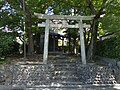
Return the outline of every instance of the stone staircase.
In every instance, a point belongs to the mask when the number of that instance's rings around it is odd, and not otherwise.
[[[116,77],[120,75],[117,70],[116,68],[106,66],[88,65],[82,65],[81,63],[74,61],[76,60],[71,60],[60,57],[55,60],[52,60],[45,65],[43,64],[19,64],[14,66],[13,69],[13,76],[12,85],[14,86],[18,85],[23,86],[26,88],[24,89],[19,89],[22,90],[98,90],[118,90],[120,89],[120,85],[118,85],[120,81],[120,79]]]
[[[74,85],[81,84],[80,81],[79,77],[77,75],[77,71],[76,62],[74,61],[71,62],[67,60],[59,60],[61,61],[56,61],[58,62],[53,63],[52,72],[52,80],[54,83],[58,83],[63,86],[68,85]]]
[[[107,66],[103,66],[89,65],[83,65],[79,63],[77,65],[75,61],[62,60],[58,60],[58,61],[50,63],[46,65],[39,65],[35,64],[31,65],[20,65],[16,66],[15,75],[13,79],[13,84],[16,85],[23,85],[27,86],[27,88],[41,88],[41,90],[43,89],[50,88],[53,90],[57,89],[64,90],[68,90],[68,89],[72,90],[76,90],[80,89],[87,90],[87,88],[89,88],[88,90],[91,88],[98,88],[96,87],[103,88],[103,87],[106,88],[111,87],[111,89],[114,84],[118,84],[117,83],[115,69],[112,68]],[[91,90],[95,90],[97,89],[93,89]],[[100,85],[102,84],[103,86]],[[29,89],[31,90],[33,89]]]

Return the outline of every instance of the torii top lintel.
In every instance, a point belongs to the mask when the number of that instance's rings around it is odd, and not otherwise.
[[[93,16],[76,16],[62,15],[48,15],[36,13],[33,14],[38,17],[40,19],[48,19],[61,20],[92,20],[94,18],[94,14]]]

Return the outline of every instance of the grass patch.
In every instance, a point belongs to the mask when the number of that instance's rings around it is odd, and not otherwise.
[[[6,63],[6,58],[4,57],[0,57],[0,64],[2,64]]]

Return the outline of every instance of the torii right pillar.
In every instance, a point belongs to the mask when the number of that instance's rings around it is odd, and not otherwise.
[[[79,22],[79,26],[80,36],[80,42],[81,50],[81,54],[82,64],[86,64],[86,57],[85,48],[84,35],[83,23],[81,19]]]

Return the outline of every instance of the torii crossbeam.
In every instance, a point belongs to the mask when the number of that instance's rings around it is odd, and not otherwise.
[[[86,58],[85,49],[84,36],[84,32],[83,28],[88,28],[91,26],[89,25],[83,24],[83,21],[86,20],[91,20],[95,17],[93,16],[76,16],[62,15],[48,15],[36,13],[33,14],[35,15],[40,19],[46,19],[46,22],[44,23],[38,24],[39,27],[45,27],[45,31],[44,46],[44,50],[43,59],[43,63],[45,64],[47,63],[48,55],[48,49],[49,35],[49,28],[51,27],[55,27],[70,28],[79,28],[80,33],[80,37],[81,51],[82,64],[86,64]],[[58,24],[54,24],[52,23],[51,25],[50,20],[74,20],[78,21],[78,24],[72,25],[68,25],[68,24],[66,25]]]

